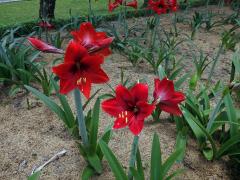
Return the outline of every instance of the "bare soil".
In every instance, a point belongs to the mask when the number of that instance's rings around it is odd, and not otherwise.
[[[6,97],[2,93],[0,105],[0,179],[4,180],[13,179],[25,179],[31,172],[34,166],[39,166],[53,155],[63,149],[67,149],[67,154],[59,159],[48,165],[42,172],[41,179],[79,179],[82,171],[85,165],[84,159],[80,156],[75,142],[69,135],[62,122],[56,116],[34,97],[30,95],[18,95],[12,98]],[[227,158],[222,160],[212,162],[205,160],[199,151],[196,141],[189,137],[187,148],[186,156],[182,164],[175,165],[175,168],[180,167],[185,168],[185,172],[176,179],[196,180],[232,179],[231,172],[227,164]],[[161,123],[155,123],[150,119],[146,120],[145,126],[140,136],[140,149],[146,172],[149,171],[150,154],[153,132],[157,132],[160,138],[163,157],[165,160],[174,149],[176,138],[176,125],[167,120],[168,115],[163,113]],[[105,62],[103,66],[110,78],[110,84],[114,86],[120,83],[120,68],[124,70],[125,75],[129,77],[132,82],[143,78],[148,80],[150,88],[149,94],[152,94],[154,74],[146,63],[141,63],[138,68],[133,68],[127,59],[118,53],[113,53]],[[133,136],[128,129],[114,131],[113,136],[110,142],[110,146],[114,151],[121,162],[127,167]],[[220,34],[225,27],[220,27],[207,32],[204,29],[200,29],[195,38],[194,43],[206,53],[213,57],[218,49],[220,42]],[[230,61],[232,54],[231,50],[221,54],[214,76],[214,82],[220,79],[227,83],[231,66]],[[189,51],[192,51],[187,43],[180,47],[180,51],[186,58],[182,61],[185,71],[190,71],[194,68]],[[101,112],[100,135],[108,127],[112,124],[114,119],[110,118],[107,114]],[[104,170],[102,175],[94,177],[93,179],[110,180],[114,178],[105,160],[104,162]],[[171,15],[165,15],[161,17],[162,26],[167,28],[171,19]],[[181,23],[177,25],[181,31],[190,34],[191,32],[189,25],[185,25]],[[102,88],[101,93],[110,92],[110,89],[105,85],[101,86],[93,86],[92,92],[96,91],[98,88]],[[145,23],[145,18],[129,19],[130,24]],[[228,14],[233,12],[227,7],[219,9],[214,6],[210,7],[215,11],[222,11]],[[29,111],[27,107],[26,98],[30,100],[32,107]],[[70,93],[68,97],[74,109],[73,99]],[[53,55],[46,55],[46,59],[52,59]],[[189,16],[193,13],[195,9],[189,11]]]

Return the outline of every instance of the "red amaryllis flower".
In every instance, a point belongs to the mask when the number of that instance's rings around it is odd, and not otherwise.
[[[74,40],[81,44],[81,45],[87,49],[89,53],[93,54],[96,53],[99,55],[107,56],[111,54],[109,47],[113,40],[113,38],[112,37],[108,37],[105,32],[96,32],[94,28],[91,23],[87,22],[81,24],[79,30],[75,31],[72,31],[71,33],[74,38]]]
[[[103,110],[114,117],[116,117],[113,128],[116,129],[123,128],[127,126],[128,126],[131,132],[135,135],[137,135],[142,131],[144,123],[144,119],[150,115],[154,109],[155,105],[148,104],[147,99],[148,101],[148,87],[146,84],[138,83],[136,85],[129,90],[123,86],[122,85],[118,85],[116,89],[116,97],[111,99],[109,99],[103,102],[102,105]]]
[[[60,79],[60,93],[65,94],[76,88],[77,88],[82,91],[86,98],[89,98],[90,94],[91,86],[92,83],[97,83],[95,84],[103,83],[107,82],[109,79],[107,75],[101,68],[101,64],[102,64],[104,60],[103,56],[97,55],[89,55],[87,49],[86,49],[80,44],[75,41],[70,41],[70,42],[67,48],[64,60],[64,63],[61,64],[52,68],[54,74],[55,73]]]
[[[41,21],[38,25],[42,28],[43,28],[50,29],[48,30],[54,29],[54,25],[53,25],[46,21]]]
[[[51,53],[62,54],[65,52],[61,49],[59,49],[42,41],[36,38],[29,37],[28,40],[33,47],[38,50],[46,53]]]
[[[168,8],[172,11],[174,12],[178,10],[178,7],[177,0],[168,0]]]
[[[137,0],[133,0],[133,1],[127,3],[126,6],[127,6],[137,9],[138,5],[138,4]]]
[[[120,0],[116,0],[113,2],[110,1],[112,0],[109,0],[108,8],[111,13],[113,10],[121,5],[123,5],[131,7],[137,9],[138,4],[137,0],[132,0],[134,1],[128,2],[126,4],[126,1]]]
[[[123,1],[121,0],[116,0],[113,2],[110,0],[109,0],[108,7],[109,12],[111,12],[116,8],[121,5],[122,5]]]
[[[182,115],[182,113],[179,107],[178,108],[178,104],[185,100],[185,97],[183,93],[175,91],[173,81],[171,81],[166,78],[162,79],[164,80],[155,79],[155,87],[153,95],[155,104],[160,107],[161,110],[178,116]]]
[[[148,9],[150,9],[154,11],[156,13],[160,15],[160,14],[167,13],[168,6],[166,5],[165,0],[149,0],[148,3]]]

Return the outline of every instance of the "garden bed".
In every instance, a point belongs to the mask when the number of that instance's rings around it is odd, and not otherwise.
[[[8,99],[1,95],[0,110],[0,157],[1,161],[0,168],[0,179],[24,179],[30,174],[33,167],[42,163],[56,153],[63,149],[67,149],[67,154],[63,157],[47,166],[42,172],[41,179],[79,179],[82,171],[85,165],[84,159],[80,156],[76,144],[57,117],[44,106],[41,102],[31,95],[27,95],[30,101],[32,108],[28,110],[27,103],[25,95],[19,94],[13,98]],[[227,158],[213,162],[205,160],[199,150],[195,140],[189,138],[187,149],[186,156],[182,164],[174,167],[180,166],[185,168],[185,172],[178,179],[231,179],[232,174],[227,164]],[[146,120],[144,128],[140,136],[140,150],[142,153],[143,164],[146,170],[149,171],[149,163],[151,150],[152,132],[157,132],[160,138],[163,155],[163,159],[169,156],[174,149],[176,138],[176,126],[168,120],[168,115],[163,113],[161,117],[161,123],[154,122],[150,119]],[[122,68],[125,75],[132,81],[139,79],[152,79],[155,77],[151,69],[145,62],[140,63],[138,67],[133,68],[130,62],[120,54],[114,52],[105,62],[103,67],[111,79],[110,84],[114,86],[120,83],[120,73]],[[114,131],[113,137],[110,141],[110,146],[126,168],[128,164],[128,158],[131,150],[132,134],[127,130]],[[220,43],[220,35],[222,28],[216,28],[208,32],[202,29],[197,33],[194,42],[200,48],[211,57],[215,56]],[[213,77],[215,83],[220,79],[227,85],[229,76],[232,51],[227,51],[220,55],[219,61]],[[189,42],[185,42],[178,50],[186,56],[181,62],[184,66],[184,70],[187,72],[193,69],[192,57],[189,46]],[[105,113],[102,113],[100,119],[100,134],[113,123],[113,118],[109,118]],[[105,160],[103,174],[94,178],[105,180],[114,178]],[[168,29],[172,15],[163,15],[161,18],[161,24],[164,28]],[[178,29],[187,34],[191,33],[190,27],[179,22]],[[92,93],[100,87],[102,93],[110,92],[109,86],[93,86]],[[129,24],[139,24],[145,22],[145,18],[129,19]],[[227,14],[231,14],[232,10],[227,7],[219,9],[214,6],[210,7],[215,11],[223,11]],[[54,58],[54,55],[44,55],[47,62]],[[72,107],[74,107],[71,93],[68,96],[71,102]],[[192,9],[189,14],[190,17],[196,9]],[[151,93],[153,89],[153,84],[149,84]],[[202,81],[206,80],[207,77],[203,77]],[[230,28],[229,25],[224,28]],[[208,68],[205,73],[208,74]]]

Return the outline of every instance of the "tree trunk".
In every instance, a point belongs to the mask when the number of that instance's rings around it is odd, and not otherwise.
[[[52,19],[55,18],[54,13],[56,0],[40,0],[39,16],[40,19],[44,19],[44,20],[48,19]]]
[[[55,8],[56,0],[49,0],[48,9],[48,18],[50,19],[54,19],[55,18],[54,13]]]

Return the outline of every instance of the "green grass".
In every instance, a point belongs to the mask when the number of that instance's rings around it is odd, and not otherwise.
[[[26,1],[15,2],[0,4],[0,26],[12,25],[15,24],[27,22],[38,19],[39,4],[39,0],[24,0]],[[72,15],[77,16],[87,14],[88,4],[88,0],[56,0],[56,9],[55,14],[56,18],[61,18],[65,19],[69,17],[69,11],[71,8]],[[98,0],[97,2],[93,1],[93,7],[95,13],[96,11],[96,14],[107,13],[107,8],[108,0]]]
[[[23,1],[7,3],[0,4],[0,27],[2,26],[15,25],[35,20],[39,19],[38,18],[39,4],[39,0],[25,0]],[[55,15],[56,19],[60,18],[61,19],[67,19],[70,17],[69,14],[70,9],[73,16],[79,16],[86,15],[88,11],[88,0],[56,0],[56,6]],[[92,4],[94,12],[97,15],[102,14],[106,14],[109,12],[107,11],[108,5],[108,0],[97,0],[95,3],[95,0],[92,0]],[[196,1],[200,1],[198,0],[190,0],[191,2]],[[138,1],[143,3],[143,0]],[[179,0],[182,1],[184,0]]]

